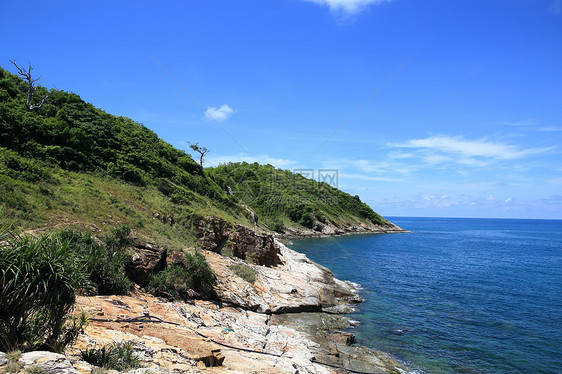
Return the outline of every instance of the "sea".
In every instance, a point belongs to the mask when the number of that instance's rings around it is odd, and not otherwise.
[[[352,330],[358,344],[390,353],[406,365],[411,373],[480,373],[484,374],[519,373],[562,373],[562,220],[425,218],[386,217],[410,233],[364,234],[325,238],[295,239],[290,247],[305,254],[313,260],[331,269],[336,277],[359,284],[364,302],[348,317],[361,323]]]

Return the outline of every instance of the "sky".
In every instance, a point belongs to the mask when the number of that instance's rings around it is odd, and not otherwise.
[[[0,0],[0,66],[14,72],[9,60],[14,59],[20,64],[31,63],[43,86],[77,93],[85,100],[110,113],[135,119],[176,147],[190,152],[189,145],[196,142],[212,150],[206,157],[206,167],[229,161],[257,162],[291,170],[305,169],[316,178],[336,169],[338,188],[359,197],[384,216],[473,217],[562,219],[562,0],[275,0],[105,1],[33,1],[19,2]]]

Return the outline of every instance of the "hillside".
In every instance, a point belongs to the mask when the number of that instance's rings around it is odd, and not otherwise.
[[[289,235],[330,235],[351,232],[401,231],[355,197],[329,186],[268,165],[235,163],[204,169],[189,155],[158,138],[154,132],[128,118],[113,116],[80,99],[76,94],[37,87],[36,96],[51,95],[40,108],[30,109],[26,82],[0,68],[0,352],[0,372],[64,372],[89,374],[109,369],[162,373],[199,373],[211,366],[222,366],[218,373],[285,372],[336,373],[341,368],[373,372],[399,373],[399,364],[388,355],[352,345],[354,335],[339,330],[351,327],[349,320],[334,314],[350,312],[361,299],[353,285],[336,279],[330,271],[280,243],[272,231]],[[126,354],[131,360],[126,368],[118,364],[124,360],[108,357],[114,354]],[[298,318],[279,317],[291,313]]]
[[[128,118],[113,116],[85,102],[76,94],[38,86],[35,95],[40,97],[48,92],[50,96],[42,108],[27,110],[27,86],[24,80],[0,68],[0,209],[4,229],[17,230],[72,224],[100,229],[126,224],[142,235],[172,243],[193,242],[192,221],[198,217],[215,216],[228,222],[261,229],[266,231],[291,232],[307,231],[343,234],[350,227],[378,225],[391,228],[390,224],[360,200],[332,187],[268,165],[230,164],[203,170],[190,155],[171,146],[146,127]]]
[[[385,228],[390,230],[394,228],[392,224],[375,212],[357,196],[352,196],[326,183],[306,178],[303,175],[286,170],[277,169],[270,165],[265,165],[242,163],[229,163],[210,169],[210,174],[217,183],[226,191],[230,191],[233,195],[238,197],[256,212],[260,219],[269,229],[281,233],[287,232],[314,233],[342,233],[357,230],[362,226],[366,229]]]

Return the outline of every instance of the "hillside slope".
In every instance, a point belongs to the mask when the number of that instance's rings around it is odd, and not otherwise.
[[[41,108],[30,111],[26,106],[27,84],[20,78],[0,68],[0,209],[4,228],[17,230],[64,224],[92,226],[103,231],[103,226],[113,227],[119,224],[127,224],[138,232],[147,236],[177,243],[192,240],[192,220],[207,216],[216,216],[228,222],[269,231],[296,233],[309,231],[330,234],[343,233],[353,228],[394,227],[359,199],[329,186],[268,165],[248,164],[230,164],[204,170],[189,155],[158,138],[154,132],[128,118],[113,116],[83,101],[77,94],[37,86],[36,95],[40,97],[48,92],[51,96]]]
[[[352,196],[326,183],[306,178],[303,175],[286,170],[277,169],[270,165],[249,164],[244,162],[224,164],[209,170],[210,175],[224,190],[239,198],[256,212],[262,221],[269,229],[281,233],[306,235],[321,234],[340,234],[348,232],[369,231],[394,231],[400,229],[375,212],[357,196]]]

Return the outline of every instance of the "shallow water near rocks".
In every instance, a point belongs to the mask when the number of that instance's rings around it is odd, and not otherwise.
[[[389,219],[412,233],[363,235],[294,240],[290,247],[305,254],[315,261],[330,268],[338,278],[362,284],[365,301],[351,317],[361,323],[353,330],[359,344],[389,352],[405,362],[415,373],[562,373],[562,253],[562,220],[459,219],[445,218],[395,218]]]

